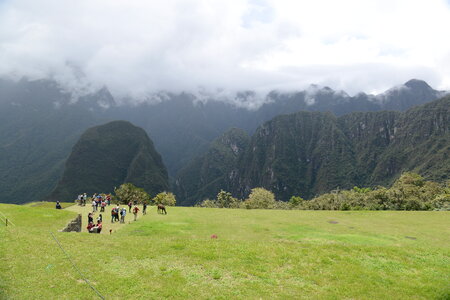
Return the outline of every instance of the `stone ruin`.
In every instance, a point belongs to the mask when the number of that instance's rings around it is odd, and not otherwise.
[[[81,214],[77,214],[79,215],[74,219],[68,223],[64,229],[60,230],[62,232],[81,232],[82,222],[82,216]]]

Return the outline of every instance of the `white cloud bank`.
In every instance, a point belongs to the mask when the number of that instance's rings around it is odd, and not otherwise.
[[[0,0],[0,75],[25,76],[33,78],[51,77],[72,87],[85,87],[87,82],[99,86],[106,85],[117,95],[140,95],[161,90],[173,91],[207,89],[243,90],[300,89],[312,83],[345,90],[351,93],[380,91],[413,78],[425,79],[435,88],[450,89],[450,6],[446,0],[362,0],[317,0],[313,1],[269,0],[232,1],[180,0],[151,1],[143,0],[39,0]]]

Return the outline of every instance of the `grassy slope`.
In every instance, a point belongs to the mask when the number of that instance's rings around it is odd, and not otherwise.
[[[157,215],[153,206],[148,215],[112,234],[96,235],[84,233],[55,233],[82,271],[107,298],[123,298],[144,299],[165,297],[174,298],[264,298],[294,298],[415,299],[450,298],[450,279],[450,214],[446,212],[364,212],[237,210],[190,208],[169,208],[167,216]],[[0,298],[27,299],[94,299],[94,293],[81,279],[52,239],[49,233],[61,228],[76,213],[35,207],[0,205],[0,210],[15,221],[16,227],[0,228],[0,238],[7,243],[0,243]],[[217,234],[219,239],[210,239],[211,234]]]

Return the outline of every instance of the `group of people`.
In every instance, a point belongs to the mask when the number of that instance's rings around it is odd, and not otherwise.
[[[127,207],[122,207],[118,204],[111,209],[111,223],[119,222],[121,223],[125,223],[125,216],[129,213],[133,213],[135,222],[137,220],[137,216],[140,210],[138,206],[137,207],[137,202],[131,202],[131,200],[128,204],[128,213],[126,208]],[[99,215],[97,219],[95,224],[94,220],[94,216],[98,209],[98,205],[94,205],[94,199],[93,201],[93,211],[88,214],[88,223],[87,230],[91,233],[101,233],[102,227],[103,217],[101,213]],[[106,198],[105,200],[101,197],[95,199],[99,199],[101,210],[100,208],[100,212],[104,212],[105,205],[110,205],[110,198]],[[147,208],[147,203],[143,203],[143,207],[142,212],[145,216]]]
[[[110,205],[111,203],[111,194],[99,194],[95,193],[90,199],[91,199],[93,212],[98,211],[100,207],[100,211],[103,212],[105,211],[105,207]],[[88,200],[88,197],[86,193],[78,195],[77,200],[79,205],[84,206],[86,205],[86,201]]]
[[[94,215],[93,213],[89,213],[88,216],[88,224],[87,229],[89,233],[100,233],[102,229],[102,225],[103,219],[102,214],[99,214],[99,215],[96,221],[98,222],[95,225],[94,222]]]
[[[87,230],[91,233],[100,233],[102,230],[103,217],[101,213],[104,212],[106,207],[111,205],[111,194],[99,194],[95,193],[92,197],[88,197],[86,193],[78,194],[77,201],[80,206],[85,206],[87,200],[92,201],[92,211],[88,215],[88,223]],[[121,208],[118,204],[111,209],[111,223],[119,222],[121,223],[125,223],[125,216],[129,213],[133,213],[135,222],[137,220],[137,216],[140,210],[137,205],[137,201],[129,201],[128,205],[128,213],[125,206]],[[145,215],[147,211],[147,203],[143,202],[142,214]],[[97,211],[101,212],[94,223],[94,216]],[[158,210],[159,213],[159,207]]]

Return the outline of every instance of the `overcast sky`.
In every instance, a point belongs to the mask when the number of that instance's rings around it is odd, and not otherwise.
[[[248,90],[266,91],[273,89],[287,90],[300,89],[313,83],[347,91],[351,94],[361,91],[379,92],[413,78],[423,79],[436,88],[450,90],[450,2],[443,0],[316,0],[312,1],[264,0],[235,1],[229,0],[167,0],[161,1],[133,0],[0,0],[0,75],[27,76],[33,78],[52,77],[73,87],[81,87],[89,83],[95,86],[107,85],[115,94],[139,95],[160,90],[174,91],[203,89]]]

